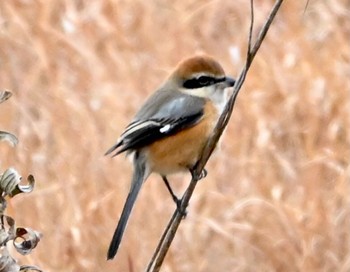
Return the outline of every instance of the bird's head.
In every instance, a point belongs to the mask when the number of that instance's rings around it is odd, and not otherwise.
[[[223,99],[226,95],[224,91],[226,88],[234,86],[235,82],[233,78],[226,76],[222,66],[214,59],[206,55],[196,55],[180,62],[169,78],[169,81],[181,91],[190,95],[212,99],[214,102],[221,103]]]

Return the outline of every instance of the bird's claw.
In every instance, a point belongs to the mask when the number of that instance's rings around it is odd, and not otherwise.
[[[206,169],[203,169],[199,176],[198,175],[198,180],[200,180],[206,177],[208,173]]]
[[[202,179],[206,177],[208,173],[206,169],[203,169],[201,173],[198,176],[196,173],[195,168],[191,169],[190,168],[190,172],[192,176],[192,178],[196,178],[197,180],[197,181]]]

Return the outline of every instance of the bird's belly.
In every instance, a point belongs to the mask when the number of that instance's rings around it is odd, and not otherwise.
[[[217,119],[216,109],[207,109],[206,114],[200,122],[194,126],[181,131],[174,135],[166,137],[154,143],[147,147],[147,152],[148,160],[151,171],[164,175],[172,174],[173,173],[187,170],[196,164],[212,132]]]

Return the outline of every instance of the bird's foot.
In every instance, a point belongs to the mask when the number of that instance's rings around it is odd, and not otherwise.
[[[196,173],[195,168],[196,167],[189,169],[192,176],[192,178],[196,178],[197,180],[198,181],[206,177],[208,173],[206,169],[203,169],[201,173],[199,174]]]

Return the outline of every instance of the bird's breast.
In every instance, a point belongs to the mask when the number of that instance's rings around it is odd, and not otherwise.
[[[213,130],[218,118],[218,109],[208,100],[204,107],[204,114],[200,121],[192,127],[184,129],[175,134],[156,141],[144,149],[145,154],[146,154],[151,171],[162,175],[166,175],[181,171],[184,171],[195,165],[199,158],[203,149],[207,142]]]

